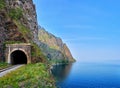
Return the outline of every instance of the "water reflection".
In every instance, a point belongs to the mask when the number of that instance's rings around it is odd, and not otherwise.
[[[55,65],[52,70],[51,70],[53,75],[58,81],[62,81],[63,80],[69,75],[72,65],[72,62],[71,64],[67,64],[59,65]]]
[[[52,70],[53,75],[57,80],[56,84],[57,88],[120,88],[120,66],[115,64],[108,64],[96,63],[98,64],[90,63],[81,63],[77,62],[72,65],[73,64],[64,65],[54,66],[54,68]]]

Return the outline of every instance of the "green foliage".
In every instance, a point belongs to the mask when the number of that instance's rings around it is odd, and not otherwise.
[[[59,46],[55,45],[49,47],[52,49],[59,50]]]
[[[34,43],[30,43],[32,44],[32,51],[31,54],[33,59],[34,57],[34,62],[40,62],[38,61],[45,62],[46,62],[47,59],[46,58],[43,54],[40,48],[41,47],[37,47],[39,46]],[[35,61],[35,59],[36,59],[36,60]]]
[[[41,51],[38,46],[34,43],[32,43],[32,46],[34,51],[32,52],[32,56],[40,56],[41,55]]]
[[[5,0],[0,0],[0,10],[4,8],[5,6]]]
[[[17,20],[21,18],[23,14],[22,9],[20,8],[12,8],[9,13],[9,16],[13,19]]]
[[[10,66],[9,64],[2,62],[0,62],[0,69],[3,69]]]
[[[21,32],[23,36],[26,40],[30,40],[32,36],[32,34],[30,30],[31,29],[29,29],[22,24],[18,21],[14,20],[14,22],[17,26],[20,32],[20,34]]]
[[[23,42],[17,41],[5,41],[3,45],[5,51],[6,45],[7,44],[18,44]]]
[[[0,79],[0,87],[3,88],[55,88],[55,82],[49,73],[47,69],[47,66],[46,65],[41,63],[36,63],[38,64],[29,64],[24,66],[20,68],[15,71],[12,72],[1,78]]]
[[[6,41],[4,42],[5,46],[7,44],[16,44],[17,43],[18,44],[23,42],[17,41]]]
[[[52,59],[54,60],[50,60],[50,64],[68,64],[70,62],[68,60],[64,59]]]

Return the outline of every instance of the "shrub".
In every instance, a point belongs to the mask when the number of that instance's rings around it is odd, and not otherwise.
[[[26,40],[30,40],[32,36],[32,34],[30,30],[31,29],[29,29],[18,21],[14,20],[14,22],[17,26],[19,30],[19,31],[23,36]]]
[[[40,48],[37,44],[33,43],[31,43],[32,45],[32,52],[31,53],[33,62],[47,62],[47,60],[43,53],[42,52]]]
[[[0,78],[0,88],[55,88],[55,81],[49,73],[48,68],[47,70],[47,65],[46,65],[42,63],[37,63],[35,64],[30,64],[23,66],[20,68],[16,70],[9,73],[3,77]]]
[[[20,8],[12,8],[9,13],[9,16],[13,19],[17,20],[21,18],[23,14],[22,9]]]

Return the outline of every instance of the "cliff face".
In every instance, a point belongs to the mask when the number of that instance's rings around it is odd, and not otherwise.
[[[16,7],[16,10],[19,10],[19,8],[22,12],[22,16],[18,19],[20,22],[21,23],[31,31],[32,35],[31,39],[36,43],[38,42],[37,38],[38,40],[38,34],[37,36],[38,32],[38,26],[36,12],[35,7],[32,0],[5,0],[6,2],[7,9],[10,14],[10,11],[14,10]]]
[[[33,43],[38,45],[40,43],[38,39],[38,26],[36,12],[35,7],[32,0],[0,0],[0,61],[4,61],[5,60],[4,55],[5,57],[4,53],[5,47],[4,47],[6,43],[15,43],[19,42],[24,43]],[[31,51],[35,51],[36,50],[35,48]]]
[[[33,58],[31,59],[35,60],[33,62],[37,61],[41,61],[41,58],[45,58],[44,56],[45,55],[49,60],[60,62],[62,61],[64,62],[68,61],[70,62],[74,61],[74,60],[67,46],[62,41],[60,38],[58,38],[51,34],[41,28],[41,29],[39,32],[39,40],[38,37],[38,27],[37,18],[36,14],[35,5],[34,5],[32,0],[0,0],[0,61],[4,61],[5,59],[4,55],[5,53],[5,44],[18,43],[31,43],[32,45],[32,54]],[[42,52],[39,51],[41,47]],[[44,54],[44,55],[41,53],[43,52]]]
[[[49,59],[55,61],[57,60],[59,62],[64,61],[73,62],[74,60],[72,56],[70,51],[65,43],[63,43],[63,42],[60,38],[56,37],[52,34],[48,32],[43,28],[40,28],[39,30],[38,37],[39,35],[39,40],[42,42],[40,46],[40,47],[44,53],[47,57]]]
[[[4,27],[4,22],[6,19],[5,20],[3,14],[2,16],[0,12],[0,14],[0,61],[3,61],[4,59],[4,48],[3,44],[5,41],[6,35],[5,31],[6,32],[5,28]]]

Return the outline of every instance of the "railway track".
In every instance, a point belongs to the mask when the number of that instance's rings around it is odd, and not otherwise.
[[[13,71],[22,66],[24,66],[24,64],[19,64],[21,65],[14,65],[10,67],[0,70],[0,77],[1,77],[12,71]]]

